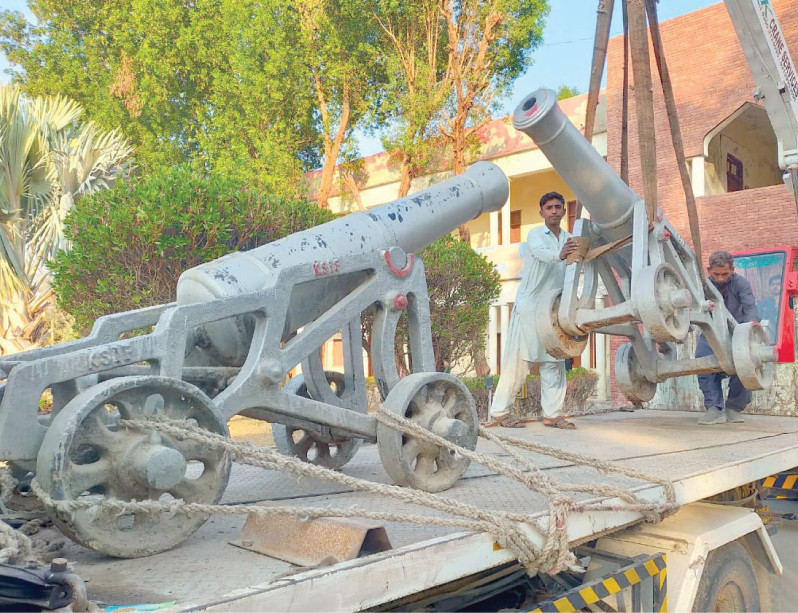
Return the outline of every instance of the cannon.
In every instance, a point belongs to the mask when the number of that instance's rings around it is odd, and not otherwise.
[[[444,448],[391,429],[368,414],[361,337],[361,312],[375,307],[371,352],[374,373],[386,409],[407,418],[451,442],[473,449],[477,439],[478,421],[474,401],[466,387],[452,375],[434,372],[428,296],[423,264],[413,253],[469,220],[503,206],[509,194],[509,182],[497,166],[482,161],[462,175],[380,207],[351,214],[246,252],[234,253],[184,272],[179,279],[174,303],[101,317],[86,338],[1,359],[0,455],[18,476],[34,474],[39,487],[55,501],[89,500],[99,505],[66,512],[55,506],[47,510],[56,525],[70,538],[95,550],[118,557],[136,557],[164,551],[181,542],[201,526],[207,516],[132,511],[123,512],[100,503],[109,500],[174,500],[211,504],[221,500],[231,468],[230,454],[151,429],[128,428],[122,420],[175,419],[226,437],[228,420],[240,414],[271,422],[277,448],[312,464],[338,469],[352,458],[363,441],[376,442],[385,471],[400,485],[438,492],[452,486],[467,468],[469,460]],[[395,332],[403,312],[407,315],[412,374],[400,379],[394,356]],[[340,334],[343,350],[344,372],[324,372],[321,347]],[[38,416],[39,400],[47,389],[52,393],[52,413]],[[300,364],[302,373],[286,381],[288,373]]]
[[[759,390],[770,386],[776,354],[759,322],[737,323],[727,310],[720,294],[712,283],[703,282],[695,254],[658,208],[654,219],[649,221],[644,200],[624,183],[557,106],[555,92],[541,88],[524,98],[513,114],[514,127],[531,137],[592,217],[578,220],[574,226],[574,236],[582,237],[590,248],[585,259],[567,264],[564,287],[541,298],[536,315],[536,328],[549,354],[563,359],[580,355],[590,332],[622,336],[629,341],[620,345],[615,358],[615,374],[620,389],[632,402],[641,403],[653,399],[658,383],[677,376],[718,372],[737,375],[748,390]],[[684,343],[692,325],[704,333],[715,355],[698,358],[677,358],[677,344]],[[595,308],[599,278],[606,289],[612,306]]]

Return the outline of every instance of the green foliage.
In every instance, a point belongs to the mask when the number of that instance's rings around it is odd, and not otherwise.
[[[331,219],[332,214],[305,200],[293,200],[259,194],[237,180],[215,174],[204,176],[185,165],[156,173],[140,180],[121,182],[112,189],[87,197],[77,203],[65,223],[65,233],[72,244],[70,252],[60,252],[51,266],[59,305],[71,314],[84,331],[101,315],[173,301],[177,279],[182,271],[235,250],[250,249]]]
[[[82,121],[83,108],[65,96],[25,97],[16,86],[0,84],[0,307],[5,315],[0,333],[0,351],[6,353],[28,348],[53,332],[55,322],[45,323],[55,311],[49,308],[49,277],[43,263],[63,245],[62,222],[74,203],[86,195],[108,187],[120,177],[127,176],[132,166],[132,147],[117,130],[105,132],[91,122]]]
[[[381,29],[386,58],[388,81],[384,108],[393,119],[383,137],[383,145],[400,167],[402,179],[398,196],[404,196],[409,189],[411,180],[429,168],[431,160],[440,149],[440,140],[434,138],[438,130],[437,124],[444,104],[451,92],[451,86],[447,78],[447,32],[440,12],[438,0],[418,0],[411,2],[400,0],[386,0],[375,6],[376,16]]]
[[[456,362],[464,367],[485,344],[484,332],[487,326],[489,314],[488,306],[498,297],[500,289],[500,276],[491,263],[483,256],[476,253],[468,243],[446,235],[418,253],[424,264],[428,287],[432,338],[435,361],[438,370],[446,370]],[[409,357],[405,351],[408,346],[406,315],[402,316],[397,330],[396,357],[400,370],[409,366]],[[373,309],[368,309],[362,316],[365,349],[370,350],[370,333],[373,320]]]
[[[490,114],[502,97],[508,93],[513,81],[529,67],[532,52],[541,42],[544,19],[549,11],[547,0],[443,0],[440,4],[448,37],[446,78],[453,90],[444,112],[444,120],[440,125],[441,134],[452,146],[452,164],[455,174],[463,173],[469,152],[475,148],[476,133],[490,118]]]
[[[575,86],[561,85],[556,91],[557,99],[561,100],[573,97],[581,94],[582,93],[579,88]]]
[[[78,101],[98,124],[107,129],[119,126],[137,147],[139,163],[150,169],[199,158],[207,168],[235,174],[276,194],[303,194],[302,173],[317,160],[318,133],[315,126],[313,84],[302,57],[303,44],[297,12],[280,0],[219,0],[191,3],[180,0],[133,0],[122,4],[108,0],[37,0],[30,4],[38,25],[25,24],[7,12],[0,16],[0,43],[11,64],[21,69],[16,78],[30,94],[65,92]]]
[[[358,125],[374,124],[386,77],[380,38],[373,14],[371,0],[343,0],[329,1],[309,0],[291,0],[291,4],[299,14],[302,33],[301,56],[313,83],[323,154],[323,168],[318,189],[318,202],[325,207],[333,185],[333,176],[336,163],[341,161],[342,153],[357,147],[351,137],[353,128]]]
[[[490,304],[497,299],[500,291],[500,275],[486,257],[476,253],[469,244],[447,234],[418,253],[424,263],[427,278],[432,324],[433,347],[437,364],[444,367],[473,356],[477,350],[484,347]]]

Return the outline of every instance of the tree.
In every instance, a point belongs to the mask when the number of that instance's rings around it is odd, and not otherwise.
[[[216,173],[205,174],[186,165],[160,170],[140,179],[119,182],[115,187],[78,202],[65,222],[65,232],[72,245],[70,250],[60,252],[52,264],[53,285],[60,305],[73,316],[82,330],[86,332],[96,318],[102,315],[173,301],[178,276],[185,270],[233,251],[251,249],[287,235],[330,220],[335,216],[305,199],[297,200],[268,195],[248,187],[239,180]]]
[[[83,110],[74,101],[61,97],[25,99],[15,87],[0,85],[0,307],[2,311],[0,330],[0,348],[5,353],[18,351],[40,341],[45,329],[45,315],[49,302],[49,276],[43,262],[63,245],[62,222],[75,201],[100,189],[110,187],[116,179],[129,171],[132,149],[118,132],[102,132],[93,123],[77,124]]]
[[[179,0],[135,0],[122,4],[108,0],[36,0],[31,5],[39,25],[25,24],[23,18],[6,13],[0,19],[0,42],[11,63],[22,68],[16,79],[30,94],[66,92],[86,108],[90,117],[106,130],[118,125],[136,146],[139,162],[148,169],[197,158],[208,168],[233,173],[274,193],[293,194],[305,192],[302,174],[318,161],[314,153],[319,141],[314,119],[313,84],[303,62],[303,43],[297,12],[278,0],[219,0],[189,3]]]
[[[494,101],[503,95],[512,81],[528,67],[531,51],[540,43],[544,17],[549,13],[546,0],[439,0],[447,31],[448,41],[446,78],[454,88],[439,130],[451,147],[452,168],[455,175],[464,172],[468,159],[468,153],[478,130],[489,120]],[[461,239],[469,238],[463,225],[460,229]]]
[[[326,207],[333,185],[334,174],[344,143],[350,138],[353,128],[370,113],[374,117],[384,81],[384,68],[380,59],[381,53],[373,14],[369,9],[372,3],[361,0],[293,0],[299,14],[304,50],[303,59],[311,76],[320,125],[322,148],[322,171],[316,196],[320,206]]]
[[[440,0],[419,0],[415,2],[405,2],[401,0],[388,0],[378,4],[376,16],[385,40],[384,47],[387,51],[387,63],[389,79],[387,101],[395,118],[392,126],[382,143],[394,159],[398,161],[400,170],[400,182],[397,198],[408,194],[413,179],[423,173],[430,159],[439,147],[435,133],[438,127],[433,125],[450,93],[450,85],[446,78],[446,64],[447,34],[440,10]]]
[[[294,196],[307,192],[303,174],[322,162],[318,201],[326,206],[341,148],[359,122],[374,113],[384,76],[373,19],[364,0],[210,0],[201,3],[178,0],[134,0],[121,4],[108,0],[37,0],[31,5],[39,25],[26,25],[23,18],[6,13],[0,20],[0,42],[11,62],[23,69],[17,78],[28,93],[67,92],[92,112],[91,118],[107,128],[118,125],[137,147],[139,161],[148,169],[200,158],[207,168],[233,174],[272,193]]]
[[[486,257],[478,254],[468,243],[446,235],[420,251],[419,256],[424,263],[429,293],[433,349],[436,367],[441,370],[456,364],[465,368],[484,351],[486,330],[489,316],[489,307],[498,297],[500,290],[500,275]],[[407,328],[404,315],[397,329],[396,349],[399,371],[407,370],[409,364]],[[370,353],[370,335],[373,313],[368,311],[363,314],[364,348]]]
[[[579,95],[581,93],[577,87],[573,87],[565,85],[561,85],[556,91],[557,99],[561,100],[573,97]]]

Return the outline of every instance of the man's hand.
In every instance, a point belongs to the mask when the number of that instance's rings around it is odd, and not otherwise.
[[[568,238],[565,243],[559,255],[560,260],[566,259],[568,255],[578,250],[578,243],[572,238]]]

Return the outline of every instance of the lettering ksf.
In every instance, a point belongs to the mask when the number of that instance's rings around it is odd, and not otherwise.
[[[316,263],[312,264],[314,275],[316,278],[336,273],[339,271],[340,264],[338,260],[333,261]]]

